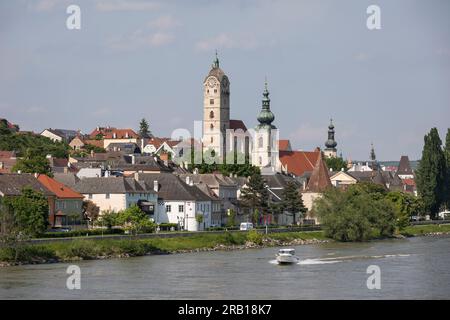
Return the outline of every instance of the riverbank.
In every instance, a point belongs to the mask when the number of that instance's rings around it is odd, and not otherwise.
[[[99,240],[79,239],[68,242],[56,242],[40,244],[23,244],[12,247],[0,248],[0,266],[6,266],[28,264],[51,263],[85,260],[117,258],[140,256],[154,254],[167,254],[222,250],[237,250],[275,246],[300,245],[326,242],[331,241],[324,236],[322,231],[306,231],[300,232],[272,233],[265,235],[259,234],[253,241],[249,241],[248,233],[199,234],[191,237],[185,237],[115,240],[116,239]]]
[[[149,255],[154,254],[169,254],[193,252],[224,250],[239,250],[255,248],[282,246],[293,246],[322,243],[334,241],[325,237],[323,231],[303,231],[296,232],[270,233],[266,235],[251,236],[247,233],[200,234],[190,237],[159,238],[118,240],[114,239],[98,240],[80,239],[69,242],[56,242],[40,244],[22,244],[11,247],[0,248],[0,266],[6,266],[27,264],[52,263],[85,260],[119,258]],[[432,225],[410,226],[404,229],[397,237],[427,236],[435,236],[450,234],[450,224],[448,225]]]

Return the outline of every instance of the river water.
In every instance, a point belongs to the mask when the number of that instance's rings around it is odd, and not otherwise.
[[[450,236],[438,237],[421,237],[397,240],[387,240],[364,243],[328,243],[295,247],[297,255],[302,259],[299,264],[283,266],[277,265],[274,260],[278,248],[251,249],[235,251],[206,252],[77,262],[81,270],[81,290],[69,290],[66,286],[68,263],[20,266],[0,268],[0,299],[7,299],[450,299]],[[374,264],[380,268],[381,288],[369,290],[367,286],[367,267]]]

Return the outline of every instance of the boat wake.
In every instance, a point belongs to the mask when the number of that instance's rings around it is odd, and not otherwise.
[[[388,254],[384,255],[375,255],[367,256],[363,255],[359,256],[347,256],[324,258],[315,258],[303,259],[298,262],[297,265],[310,265],[331,264],[338,263],[351,260],[372,259],[390,258],[399,257],[409,257],[411,254]],[[275,259],[268,262],[274,264],[278,264],[277,260]]]

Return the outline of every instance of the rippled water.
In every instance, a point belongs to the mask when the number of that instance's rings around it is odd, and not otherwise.
[[[81,269],[81,290],[67,290],[66,285],[66,269],[71,264],[50,264],[0,268],[0,298],[7,299],[279,299],[450,299],[450,237],[420,237],[401,240],[388,240],[365,243],[332,243],[294,247],[301,260],[297,265],[279,266],[274,259],[278,248],[252,249],[228,252],[208,252],[107,260],[77,262]],[[369,274],[365,272],[369,265],[378,265],[381,270],[381,290],[368,290],[366,283]]]

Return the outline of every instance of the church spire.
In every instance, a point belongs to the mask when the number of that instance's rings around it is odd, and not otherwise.
[[[217,49],[216,48],[215,54],[215,58],[212,65],[212,68],[219,68],[219,62]]]
[[[262,128],[266,127],[271,128],[275,128],[272,124],[275,118],[274,114],[271,112],[270,107],[270,103],[269,92],[267,86],[267,78],[265,81],[265,88],[263,92],[262,107],[261,111],[257,119],[259,123],[258,128]]]
[[[376,157],[374,149],[373,143],[371,143],[371,149],[370,156],[370,160],[374,162],[375,160],[376,162]]]
[[[337,143],[335,140],[335,133],[334,128],[333,121],[334,120],[330,119],[330,123],[328,127],[328,140],[325,142],[325,146],[329,149],[335,149],[337,145]]]

